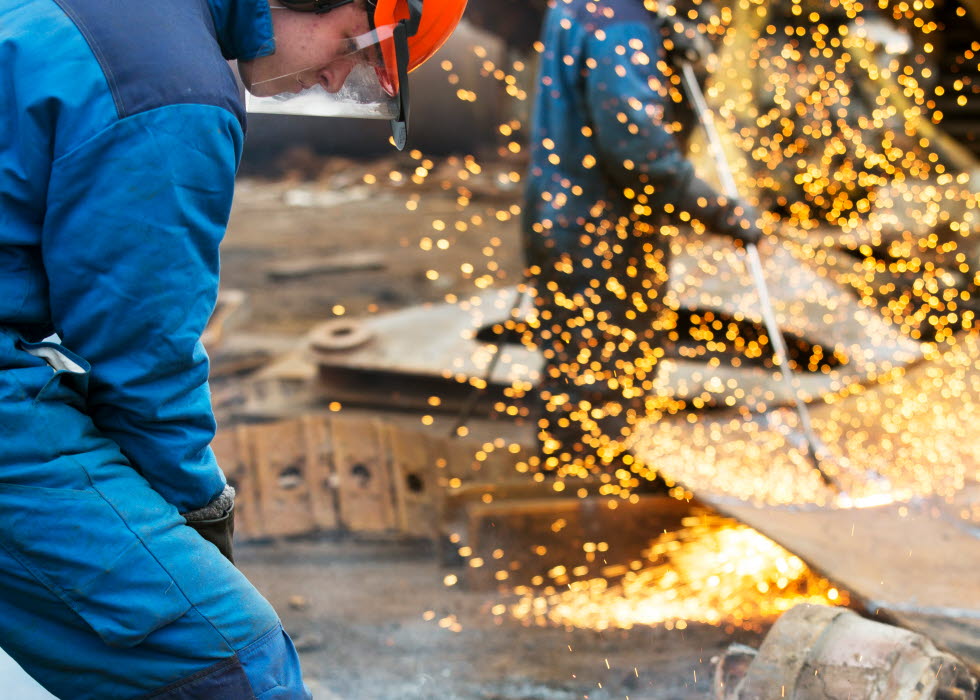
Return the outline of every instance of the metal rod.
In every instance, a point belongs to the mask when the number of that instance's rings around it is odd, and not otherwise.
[[[791,370],[787,348],[778,324],[765,279],[760,256],[756,244],[749,242],[744,245],[747,256],[749,270],[759,294],[762,315],[775,352],[781,375],[789,390],[790,395],[800,419],[801,427],[807,443],[809,457],[815,469],[827,485],[840,491],[840,485],[822,468],[821,459],[828,455],[828,450],[815,434],[805,401],[801,400]],[[714,158],[717,172],[726,196],[733,200],[740,196],[733,174],[726,157],[710,110],[705,100],[695,73],[690,63],[683,60],[681,67],[684,86],[707,137],[709,148]]]

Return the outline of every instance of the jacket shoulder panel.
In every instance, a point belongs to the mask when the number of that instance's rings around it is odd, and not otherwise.
[[[577,21],[585,26],[590,32],[620,23],[640,23],[654,26],[659,24],[660,20],[656,13],[647,9],[641,0],[573,0],[573,9]]]
[[[55,0],[84,36],[104,74],[120,119],[142,112],[173,104],[191,103],[216,106],[231,111],[244,129],[245,117],[238,87],[231,70],[222,56],[208,6],[204,0],[169,0],[163,3],[92,0]]]

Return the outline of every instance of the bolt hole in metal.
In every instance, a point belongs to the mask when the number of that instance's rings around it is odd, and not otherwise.
[[[361,463],[356,463],[351,469],[351,475],[358,481],[358,485],[362,488],[366,488],[372,477],[371,470],[365,465]]]
[[[415,493],[421,493],[424,489],[424,481],[418,474],[412,473],[406,474],[406,484],[409,490]]]
[[[298,463],[292,463],[280,471],[278,479],[279,486],[284,489],[289,490],[295,489],[302,483],[303,479],[302,471]]]

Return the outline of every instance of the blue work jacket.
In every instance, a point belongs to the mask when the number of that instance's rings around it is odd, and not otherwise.
[[[667,83],[670,73],[663,51],[660,18],[645,8],[642,0],[556,0],[547,11],[543,28],[538,82],[530,135],[531,151],[523,222],[532,264],[575,248],[579,234],[649,225],[649,233],[673,210],[685,204],[679,200],[694,176],[693,166],[685,159],[683,129],[692,120],[676,89],[671,93]]]
[[[96,0],[0,0],[0,324],[32,341],[56,332],[64,347],[91,365],[87,408],[99,430],[112,439],[157,492],[182,512],[203,506],[221,492],[225,481],[209,446],[215,430],[208,386],[208,360],[199,339],[216,303],[219,267],[218,246],[226,228],[244,136],[245,118],[239,89],[227,59],[249,59],[274,52],[268,0],[168,0],[164,2],[100,2]]]

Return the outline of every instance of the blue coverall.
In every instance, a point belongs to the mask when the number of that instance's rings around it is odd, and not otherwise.
[[[693,193],[709,191],[685,157],[685,130],[693,120],[691,111],[670,92],[659,17],[645,8],[642,0],[556,0],[546,13],[531,133],[531,151],[524,216],[524,237],[529,276],[533,278],[539,325],[532,336],[544,351],[545,365],[538,391],[543,409],[542,450],[556,468],[575,458],[591,470],[620,464],[623,432],[644,412],[665,330],[661,328],[670,242],[659,230],[682,210],[696,210]]]
[[[0,645],[51,692],[65,700],[147,697],[176,699],[307,698],[295,651],[271,606],[217,549],[188,527],[180,514],[204,506],[221,492],[226,482],[209,446],[215,430],[208,389],[208,361],[199,339],[215,303],[218,283],[218,246],[227,224],[246,125],[239,90],[226,59],[258,57],[274,51],[268,0],[0,0]]]

